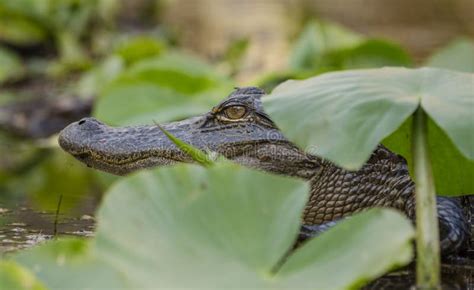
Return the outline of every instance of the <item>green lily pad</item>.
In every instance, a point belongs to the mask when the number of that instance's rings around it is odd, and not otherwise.
[[[290,57],[289,67],[294,72],[303,72],[315,75],[329,71],[362,68],[373,68],[387,66],[412,66],[413,62],[411,58],[408,54],[400,45],[387,41],[379,39],[369,39],[348,30],[338,25],[330,23],[313,21],[307,24],[297,41]]]
[[[411,259],[411,242],[413,231],[410,221],[392,210],[375,209],[356,216],[307,243],[284,260],[292,246],[299,230],[301,213],[308,197],[308,186],[304,182],[286,177],[272,175],[225,162],[206,168],[195,165],[183,165],[140,172],[121,180],[109,190],[98,214],[97,237],[87,242],[76,238],[50,243],[19,254],[14,259],[34,272],[50,289],[81,288],[95,289],[117,287],[123,289],[160,288],[225,289],[229,287],[294,289],[299,288],[324,289],[352,289],[396,266],[408,263]],[[338,269],[337,276],[328,275],[326,269]]]
[[[305,27],[298,39],[297,39],[289,60],[289,67],[293,70],[315,70],[319,68],[324,61],[324,56],[329,52],[353,47],[361,43],[364,38],[360,35],[350,31],[339,25],[331,23],[324,22],[310,21]]]
[[[94,115],[101,120],[109,124],[114,125],[151,124],[155,121],[159,123],[175,120],[201,113],[206,112],[210,106],[209,102],[192,100],[189,96],[178,93],[166,88],[144,81],[129,80],[113,85],[104,91],[103,95],[96,103],[94,111]]]
[[[188,56],[169,54],[161,57],[148,59],[137,63],[120,75],[102,91],[101,96],[96,103],[94,115],[105,122],[115,125],[136,124],[150,124],[154,121],[160,123],[179,119],[206,112],[232,87],[231,82],[213,71],[208,65]]]
[[[405,50],[401,46],[387,41],[376,39],[369,39],[351,48],[335,51],[326,55],[324,59],[329,65],[327,66],[342,69],[373,68],[388,66],[411,66],[412,62],[411,58]]]
[[[68,238],[50,242],[29,250],[20,253],[14,257],[17,262],[25,267],[35,274],[43,283],[49,289],[124,289],[127,284],[125,276],[121,273],[103,261],[97,258],[90,242],[79,238]]]
[[[0,285],[2,285],[2,289],[19,290],[45,290],[46,288],[36,278],[30,271],[20,266],[12,261],[0,261]]]
[[[474,73],[474,40],[467,38],[459,38],[450,43],[436,52],[427,60],[426,64],[427,66],[450,69],[459,71],[466,72]]]
[[[428,148],[430,157],[434,160],[432,167],[437,194],[446,195],[455,195],[472,194],[474,190],[474,162],[468,159],[462,155],[446,134],[433,120],[429,119],[428,124],[428,131],[429,141]],[[390,149],[399,154],[405,157],[408,163],[410,171],[414,177],[413,164],[413,160],[411,148],[412,132],[412,124],[413,118],[410,117],[392,134],[381,142]]]
[[[98,95],[104,87],[105,87],[115,79],[117,78],[120,73],[124,70],[124,62],[121,57],[113,55],[105,59],[100,63],[93,68],[82,75],[79,80],[77,84],[76,91],[80,96],[85,98]]]
[[[406,224],[402,226],[399,222],[400,214],[392,210],[375,209],[353,217],[336,227],[330,232],[325,233],[313,240],[290,256],[277,275],[289,279],[285,282],[290,289],[292,284],[302,288],[323,289],[356,289],[364,285],[368,282],[381,275],[389,269],[404,265],[411,260],[413,254],[410,243],[413,236],[410,225]],[[384,248],[378,245],[377,237],[383,237]],[[343,265],[350,261],[354,262],[354,265]],[[338,273],[336,276],[327,273]]]
[[[147,36],[139,36],[134,38],[123,41],[117,48],[115,53],[122,57],[126,63],[130,64],[146,58],[155,57],[160,55],[164,51],[165,45],[160,41],[154,38]]]
[[[217,86],[221,83],[228,80],[217,73],[211,66],[200,60],[185,54],[177,53],[169,53],[159,57],[148,59],[137,63],[122,77],[125,79],[138,79],[155,83],[156,84],[176,91],[183,94],[192,95],[211,89]]]
[[[305,149],[330,160],[347,169],[355,170],[361,167],[378,144],[385,138],[396,131],[420,104],[431,118],[446,134],[429,136],[429,142],[445,143],[452,142],[465,159],[474,160],[474,119],[471,112],[474,107],[474,75],[432,68],[411,69],[399,68],[384,68],[380,69],[359,70],[329,73],[302,81],[289,81],[277,87],[271,95],[263,99],[265,109],[289,139]],[[442,164],[444,160],[435,155],[431,157],[434,163]],[[450,140],[442,139],[447,135]]]

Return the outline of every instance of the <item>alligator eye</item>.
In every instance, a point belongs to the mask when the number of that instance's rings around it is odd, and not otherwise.
[[[244,117],[247,112],[247,109],[243,106],[232,106],[225,109],[224,112],[227,118],[232,119],[240,119],[240,118]]]

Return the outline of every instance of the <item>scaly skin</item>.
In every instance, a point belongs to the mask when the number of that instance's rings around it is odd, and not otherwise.
[[[302,178],[311,181],[311,194],[303,216],[302,238],[314,236],[332,226],[340,219],[369,208],[377,206],[396,208],[414,220],[414,184],[409,175],[404,158],[379,145],[365,165],[359,171],[351,172],[338,167],[326,160],[304,152],[287,140],[264,112],[260,100],[264,93],[261,89],[249,87],[236,90],[226,99],[208,113],[181,121],[162,125],[164,129],[184,141],[202,150],[214,151],[240,164],[274,173]],[[59,142],[62,148],[89,166],[115,174],[122,175],[143,168],[172,164],[176,162],[192,162],[191,158],[176,147],[162,132],[157,126],[110,127],[92,118],[87,118],[71,124],[60,133]],[[457,200],[438,197],[438,206],[442,252],[446,254],[458,251],[466,242],[469,236],[469,226]]]

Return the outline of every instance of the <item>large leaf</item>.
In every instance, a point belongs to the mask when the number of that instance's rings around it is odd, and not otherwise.
[[[297,41],[290,57],[289,67],[294,72],[298,72],[299,76],[302,72],[314,75],[329,71],[342,70],[361,68],[374,68],[388,66],[412,66],[413,63],[411,58],[408,54],[400,45],[379,39],[370,39],[349,31],[338,25],[324,22],[318,22],[312,21],[307,24]]]
[[[353,47],[358,44],[363,40],[363,37],[336,24],[331,23],[311,21],[305,27],[298,39],[297,39],[289,60],[289,67],[294,70],[314,70],[320,67],[324,59],[325,54],[331,51],[349,48]]]
[[[116,78],[123,71],[125,66],[124,61],[121,57],[114,55],[105,59],[100,63],[86,73],[82,74],[77,84],[76,90],[78,94],[82,97],[89,98],[93,96],[97,96],[104,87],[105,87]]]
[[[123,289],[127,284],[126,277],[105,262],[97,258],[90,242],[83,239],[75,238],[69,238],[48,243],[30,250],[22,252],[15,257],[18,263],[33,271],[39,279],[49,289]]]
[[[299,216],[307,197],[308,186],[295,180],[270,175],[229,165],[215,165],[208,170],[195,166],[180,166],[153,173],[144,173],[111,189],[116,194],[108,195],[108,199],[121,199],[120,203],[105,205],[99,215],[99,220],[114,215],[114,222],[99,223],[99,232],[97,236],[97,246],[105,248],[101,251],[115,265],[132,275],[135,284],[143,287],[192,287],[196,288],[209,287],[209,273],[215,285],[238,285],[237,281],[242,281],[242,285],[255,283],[257,273],[269,275],[272,268],[291,246],[299,227]],[[124,215],[117,216],[117,212],[124,212],[131,207],[141,209],[131,217]],[[154,264],[153,271],[146,271],[150,264]],[[182,273],[177,276],[176,269]],[[154,253],[150,256],[151,247]],[[147,200],[145,205],[141,200]],[[184,274],[188,279],[182,279]],[[134,194],[127,194],[133,190]]]
[[[474,106],[474,75],[438,69],[424,68],[418,69],[385,68],[381,69],[359,70],[331,73],[301,81],[289,81],[276,88],[272,94],[264,99],[264,105],[267,112],[282,130],[288,138],[307,150],[330,160],[348,169],[359,169],[380,141],[394,132],[415,110],[420,104],[439,127],[443,130],[466,159],[474,160],[474,119],[472,113]],[[430,143],[444,135],[429,136]],[[432,156],[435,163],[444,161],[436,156]],[[449,140],[442,139],[435,142],[448,144]]]
[[[171,54],[138,62],[112,82],[102,93],[96,104],[94,115],[106,122],[116,125],[151,123],[153,120],[160,123],[183,118],[205,112],[216,102],[217,97],[222,98],[224,93],[228,92],[232,86],[231,82],[213,71],[208,65],[188,56]]]
[[[380,276],[387,269],[405,264],[413,256],[410,247],[412,233],[407,225],[401,227],[398,222],[399,214],[394,211],[377,209],[359,215],[337,226],[332,232],[324,234],[313,240],[290,257],[278,273],[280,277],[288,277],[287,286],[296,285],[303,288],[324,289],[353,289],[362,286],[375,277]],[[382,235],[385,244],[383,248],[378,245],[378,235]],[[354,261],[357,265],[357,269],[351,265],[343,266],[349,261]],[[391,238],[387,239],[390,234]],[[385,257],[380,259],[377,257]]]
[[[430,57],[426,63],[427,66],[443,68],[461,71],[474,73],[474,40],[467,38],[459,38],[442,48]]]
[[[130,69],[124,77],[125,78],[139,79],[149,81],[164,87],[172,89],[180,93],[187,94],[196,94],[210,89],[227,80],[220,75],[209,65],[199,59],[190,56],[185,54],[175,53],[169,53],[160,57],[149,59],[139,62]]]
[[[324,60],[328,65],[330,67],[341,69],[372,68],[387,66],[412,66],[412,61],[409,55],[401,46],[387,41],[376,39],[369,39],[351,48],[334,51],[325,56]]]
[[[472,194],[474,191],[474,162],[463,156],[445,133],[429,118],[428,126],[429,146],[429,154],[434,161],[432,167],[435,183],[436,193],[444,195],[451,195]],[[412,118],[410,117],[391,135],[381,142],[390,149],[406,158],[409,166],[410,172],[413,173],[413,163],[411,146],[412,134]]]
[[[165,47],[164,43],[152,37],[148,36],[138,36],[133,38],[129,39],[120,43],[116,50],[116,54],[123,58],[126,63],[133,63],[140,60],[160,55],[164,51]]]
[[[356,216],[307,243],[285,262],[282,258],[286,256],[299,231],[300,215],[306,201],[308,188],[303,182],[285,177],[275,176],[225,163],[219,163],[207,169],[194,165],[182,165],[142,172],[126,178],[111,188],[98,214],[98,231],[95,239],[87,243],[75,240],[55,242],[17,255],[14,259],[36,272],[39,278],[51,289],[80,288],[94,289],[116,287],[124,289],[162,288],[225,289],[230,287],[247,288],[275,288],[350,289],[378,276],[394,266],[407,263],[410,259],[412,228],[410,222],[394,211],[377,209]],[[328,273],[325,269],[326,265],[338,272]],[[280,273],[277,266],[284,264]]]
[[[2,289],[15,290],[42,290],[46,289],[36,278],[31,272],[27,270],[15,263],[11,261],[0,261],[0,285],[2,285]]]
[[[162,87],[149,82],[138,80],[123,80],[118,83],[113,85],[104,92],[103,96],[96,103],[94,115],[103,121],[112,125],[149,124],[155,121],[160,123],[180,119],[207,111],[210,107],[209,101],[201,100],[197,100],[190,97]]]

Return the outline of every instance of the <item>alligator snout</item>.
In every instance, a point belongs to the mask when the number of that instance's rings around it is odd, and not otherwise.
[[[145,168],[157,165],[164,165],[179,161],[187,162],[191,159],[175,146],[156,125],[129,126],[123,127],[111,127],[101,122],[94,118],[84,118],[71,124],[62,130],[59,135],[59,144],[63,149],[88,166],[116,174],[123,175],[141,168]],[[186,142],[195,144],[193,138],[194,134],[189,131],[190,126],[189,122],[176,122],[162,125],[162,126]]]
[[[64,150],[73,154],[80,153],[86,148],[91,138],[104,131],[106,125],[94,118],[84,118],[76,122],[74,122],[69,125],[60,132],[58,141],[60,145]]]

